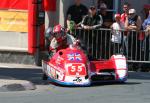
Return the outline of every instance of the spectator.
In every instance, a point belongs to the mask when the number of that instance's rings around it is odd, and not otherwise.
[[[123,6],[123,13],[121,15],[121,20],[124,24],[126,20],[126,18],[127,18],[130,6],[131,5],[127,2],[125,2]]]
[[[68,11],[67,12],[67,21],[69,24],[69,21],[74,21],[77,26],[79,26],[81,22],[83,17],[86,15],[87,15],[88,11],[87,7],[82,4],[81,5],[81,0],[75,0],[75,4],[69,7]]]
[[[103,23],[103,19],[102,19],[101,15],[96,14],[96,10],[95,6],[91,6],[89,9],[89,14],[84,17],[81,25],[82,27],[82,28],[90,30],[92,29],[96,29],[100,27],[101,27],[102,23]]]
[[[141,17],[136,14],[136,10],[134,9],[130,9],[129,12],[127,19],[126,17],[125,26],[126,30],[140,30],[141,29],[141,25],[142,21],[141,22]]]
[[[126,1],[123,5],[123,13],[121,15],[121,22],[125,25],[126,18],[127,18],[130,6],[131,5],[127,2]],[[129,32],[125,31],[124,34],[123,39],[123,43],[122,47],[123,49],[124,55],[127,55],[128,51],[128,47],[127,38],[127,33]]]
[[[100,9],[102,5],[106,5],[107,6],[105,2],[103,1],[105,0],[98,0],[97,3],[97,8]]]
[[[104,59],[108,59],[109,57],[110,52],[109,54],[110,48],[109,49],[110,45],[110,41],[111,35],[110,31],[105,32],[107,31],[105,30],[101,30],[97,33],[99,34],[98,37],[100,38],[98,38],[100,42],[99,43],[98,51],[99,49],[101,52],[100,58]],[[101,2],[99,3],[98,1],[98,4],[100,4],[98,7],[99,11],[98,13],[102,16],[103,22],[102,26],[100,27],[105,28],[110,28],[110,26],[111,26],[113,22],[112,17],[112,13],[110,12],[108,12],[108,6],[109,5],[106,5],[106,1],[107,1],[109,0],[105,0],[105,2],[101,0],[98,0]],[[108,1],[107,3],[108,4]]]
[[[112,34],[113,34],[111,39],[111,43],[112,47],[111,45],[112,49],[111,47],[112,54],[116,54],[120,53],[120,50],[122,38],[122,34],[120,30],[124,29],[124,25],[121,21],[121,15],[119,14],[115,14],[115,19],[116,23],[115,21],[111,26],[112,31],[113,29]]]
[[[109,28],[111,25],[112,24],[111,19],[110,17],[112,16],[108,15],[107,10],[107,5],[104,3],[102,3],[98,9],[100,10],[99,13],[102,17],[103,21],[102,28]]]
[[[75,22],[72,20],[67,20],[67,32],[72,35],[74,35],[75,30],[76,26]]]
[[[150,9],[149,12],[149,17],[148,15],[147,19],[145,19],[142,25],[144,30],[146,31],[146,35],[150,35]]]
[[[142,23],[143,28],[145,31],[145,33],[146,37],[144,41],[145,42],[145,46],[142,46],[145,48],[143,49],[147,51],[145,52],[146,54],[145,60],[146,58],[146,60],[150,60],[149,56],[150,56],[149,54],[150,50],[149,52],[150,48],[150,43],[149,45],[150,41],[150,9],[149,12],[149,16],[148,16],[146,20],[145,18],[143,25]]]
[[[142,39],[140,41],[139,39],[139,44],[137,44],[142,46],[139,46],[138,51],[139,51],[138,55],[139,53],[140,57],[138,57],[138,60],[143,61],[150,61],[150,53],[149,55],[150,51],[150,9],[148,12],[148,16],[147,17],[144,21],[142,25],[142,29],[145,31],[140,33],[142,34],[141,35]],[[143,63],[140,63],[140,69],[136,69],[139,71],[146,71],[146,69],[150,67],[150,65],[146,63],[147,64]],[[145,36],[142,35],[143,34],[145,34]]]
[[[81,25],[83,29],[88,30],[83,32],[86,34],[87,34],[84,40],[85,41],[83,42],[88,41],[88,43],[84,45],[89,49],[87,50],[88,52],[90,58],[92,54],[94,59],[95,57],[96,49],[96,45],[98,45],[96,41],[96,36],[97,38],[96,34],[97,36],[96,30],[94,31],[92,30],[100,28],[103,22],[101,15],[99,15],[96,13],[96,9],[95,6],[90,6],[89,10],[89,14],[84,17],[82,21],[82,24]]]
[[[125,25],[125,29],[130,32],[128,32],[129,36],[128,34],[128,41],[127,39],[128,43],[127,41],[128,48],[127,46],[128,52],[128,56],[131,60],[135,60],[136,57],[135,57],[138,53],[139,51],[137,50],[138,46],[138,41],[137,39],[139,30],[141,29],[141,25],[142,21],[141,22],[141,17],[136,14],[136,10],[134,9],[129,9],[129,13],[127,19],[126,17]]]

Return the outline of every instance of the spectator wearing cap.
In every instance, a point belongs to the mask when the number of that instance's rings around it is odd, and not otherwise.
[[[86,40],[83,42],[89,41],[90,45],[86,45],[86,47],[90,49],[87,50],[89,55],[90,55],[92,54],[94,58],[96,54],[95,55],[96,51],[96,45],[99,46],[99,43],[98,45],[96,41],[97,35],[96,37],[97,33],[95,29],[97,29],[101,27],[103,23],[103,19],[102,18],[100,14],[99,16],[96,12],[96,10],[95,6],[90,6],[88,15],[85,16],[82,21],[81,26],[84,30],[85,29],[84,33],[87,34],[84,40]],[[92,53],[93,50],[93,55]]]
[[[134,9],[129,9],[128,17],[127,18],[125,22],[125,26],[126,30],[140,30],[141,28],[141,26],[142,22],[141,17],[136,14],[136,10]]]
[[[102,26],[103,22],[102,16],[97,14],[96,11],[96,10],[95,6],[91,6],[89,9],[89,14],[84,17],[81,24],[82,28],[90,30],[92,29],[96,29]]]
[[[139,50],[136,49],[139,47],[138,43],[139,45],[138,41],[139,42],[137,38],[139,33],[139,30],[141,30],[141,23],[142,25],[141,17],[136,14],[136,10],[134,9],[129,9],[128,17],[127,18],[125,22],[125,28],[128,32],[129,30],[127,38],[128,40],[127,45],[128,45],[127,49],[128,47],[128,55],[130,59],[134,60],[136,59],[136,55],[138,55]]]
[[[110,45],[110,37],[111,39],[110,31],[108,31],[106,32],[105,30],[101,30],[98,32],[99,36],[98,34],[99,38],[99,42],[100,40],[99,45],[100,48],[97,49],[101,51],[101,54],[106,54],[104,55],[99,56],[104,59],[108,59],[109,57],[110,52],[109,54],[110,49],[109,51],[110,47],[109,49]],[[98,6],[97,7],[99,11],[99,12],[97,13],[101,15],[103,20],[103,24],[102,24],[101,28],[110,28],[110,26],[111,26],[113,22],[112,18],[112,14],[109,12],[108,11],[108,5],[106,4],[108,0],[98,0],[97,3]],[[107,49],[104,49],[105,48]]]
[[[109,28],[111,25],[112,23],[112,19],[111,21],[112,18],[111,17],[107,12],[107,6],[103,1],[98,7],[99,13],[102,17],[103,21],[102,28]]]
[[[122,34],[121,30],[124,29],[124,25],[121,21],[121,15],[119,14],[115,14],[115,18],[114,16],[115,20],[115,21],[111,26],[112,31],[111,46],[111,50],[112,54],[116,54],[120,53],[121,44],[122,38]]]
[[[131,5],[127,2],[126,1],[123,5],[123,13],[121,15],[121,20],[124,24],[126,20],[126,18],[127,18],[130,6]]]
[[[104,0],[97,0],[97,8],[100,9],[102,5],[106,5],[104,6],[107,7],[106,2],[105,4]]]

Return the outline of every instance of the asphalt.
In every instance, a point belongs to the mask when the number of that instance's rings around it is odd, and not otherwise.
[[[4,63],[0,63],[0,92],[17,91],[21,91],[36,90],[37,88],[37,86],[42,85],[49,84],[48,81],[43,81],[42,78],[42,68],[34,65],[17,64]],[[130,70],[129,74],[129,78],[131,79],[133,78],[135,79],[139,79],[150,80],[150,76],[149,72],[143,73],[145,72],[131,72]]]
[[[4,91],[2,92],[7,91],[20,91],[31,90],[35,90],[36,88],[36,86],[32,83],[30,81],[22,80],[14,80],[4,79],[0,79],[0,91]]]
[[[43,81],[41,78],[42,76],[42,72],[41,67],[37,67],[33,65],[29,65],[9,64],[0,64],[0,79],[4,81],[3,85],[6,81],[6,83],[0,90],[0,103],[48,103],[46,102],[55,103],[150,103],[150,89],[149,91],[150,85],[150,72],[129,72],[129,77],[126,83],[124,84],[119,84],[113,83],[115,84],[109,83],[108,84],[102,83],[93,85],[90,87],[64,87],[52,84],[47,81]],[[24,88],[27,86],[22,86],[21,83],[31,83],[34,88],[26,89]],[[11,84],[11,80],[15,82],[13,83]],[[0,82],[1,86],[3,82]],[[8,85],[9,83],[12,85]]]

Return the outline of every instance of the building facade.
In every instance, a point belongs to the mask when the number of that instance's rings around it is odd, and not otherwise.
[[[113,12],[114,13],[120,13],[122,12],[122,8],[121,8],[125,1],[126,2],[127,2],[131,4],[131,8],[135,8],[138,14],[139,15],[143,18],[141,19],[144,19],[143,14],[144,13],[143,10],[145,4],[150,4],[150,0],[138,0],[138,3],[137,0],[105,0],[108,6],[108,10]],[[55,23],[55,24],[59,23],[63,25],[64,25],[65,18],[67,10],[70,5],[74,4],[74,0],[57,0],[57,9],[55,13],[49,13],[51,18],[50,17],[50,22],[52,17],[53,18],[56,20],[51,20],[56,22]],[[97,5],[97,0],[82,0],[82,3],[88,7],[91,5]],[[53,24],[50,24],[50,26],[52,25],[53,27]],[[48,23],[48,21],[45,22]]]

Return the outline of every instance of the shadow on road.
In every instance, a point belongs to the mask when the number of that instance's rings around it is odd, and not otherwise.
[[[139,82],[133,82],[119,83],[109,82],[105,83],[107,82],[103,83],[105,82],[101,82],[99,83],[95,83],[90,86],[65,86],[53,83],[49,83],[52,85],[54,85],[58,87],[67,88],[65,87],[70,88],[81,88],[84,87],[82,88],[88,87],[86,88],[100,87],[106,86],[117,85],[121,86],[128,85],[138,85],[143,83]]]
[[[42,70],[38,68],[39,69],[33,68],[34,69],[30,68],[31,69],[25,68],[27,69],[23,68],[0,68],[0,79],[13,79],[22,80],[26,80],[30,81],[36,85],[43,85],[50,84],[46,81],[43,81],[42,78]],[[129,79],[145,80],[150,80],[150,73],[136,72],[129,72]],[[133,85],[142,84],[138,82],[128,82],[128,80],[125,84],[111,83],[97,83],[91,86],[97,86],[112,85]]]
[[[128,74],[128,78],[131,79],[145,80],[150,80],[150,72],[129,72]]]
[[[91,87],[101,86],[105,86],[110,85],[108,86],[113,85],[138,85],[142,83],[140,82],[128,82],[128,81],[124,83],[113,82],[103,83],[105,82],[98,83],[94,83]]]
[[[30,81],[36,85],[46,85],[47,83],[46,82],[42,80],[42,70],[40,69],[34,69],[36,68],[31,69],[30,67],[30,69],[26,68],[28,69],[22,68],[0,68],[0,79],[9,79],[22,80],[26,80]]]

